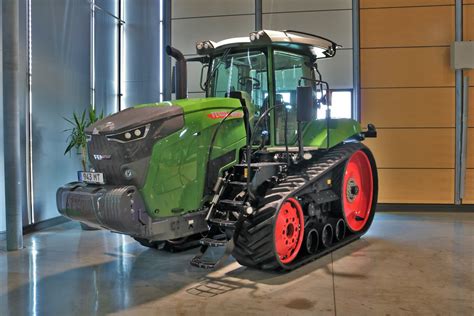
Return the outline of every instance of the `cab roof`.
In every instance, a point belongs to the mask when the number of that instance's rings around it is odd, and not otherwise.
[[[250,33],[247,37],[241,37],[226,39],[218,42],[214,42],[209,40],[196,43],[196,50],[199,55],[211,55],[218,54],[230,48],[248,48],[270,46],[290,49],[300,51],[308,55],[311,55],[318,59],[334,57],[338,48],[341,48],[341,46],[326,38],[316,35],[304,32],[289,30],[278,31],[266,30],[263,30]]]

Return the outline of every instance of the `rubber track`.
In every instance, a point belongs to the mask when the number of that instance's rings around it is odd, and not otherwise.
[[[369,150],[365,146],[359,143],[347,143],[338,146],[330,150],[324,155],[318,159],[304,163],[295,170],[281,182],[274,187],[268,190],[261,207],[250,217],[244,222],[239,235],[234,237],[235,242],[235,247],[232,254],[239,263],[246,266],[267,270],[282,269],[290,270],[308,262],[316,259],[352,241],[357,239],[366,232],[371,223],[368,224],[365,230],[357,234],[350,234],[341,241],[333,245],[333,247],[320,251],[316,254],[303,256],[301,253],[289,266],[280,262],[274,250],[273,231],[275,216],[282,203],[287,199],[291,197],[298,196],[298,192],[311,185],[323,176],[330,171],[346,162],[353,153],[359,150],[364,149]]]

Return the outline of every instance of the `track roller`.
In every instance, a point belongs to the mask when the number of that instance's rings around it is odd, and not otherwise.
[[[339,219],[332,219],[331,222],[334,228],[334,237],[335,241],[339,241],[343,240],[346,234],[346,225],[343,219],[341,218]]]
[[[323,248],[327,248],[331,247],[333,240],[333,228],[331,224],[328,223],[326,224],[320,228],[321,244]]]
[[[316,228],[310,228],[309,230],[305,232],[305,249],[308,254],[314,254],[318,251],[319,245],[319,234]]]

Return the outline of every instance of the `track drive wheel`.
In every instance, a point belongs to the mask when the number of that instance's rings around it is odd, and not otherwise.
[[[360,232],[368,229],[372,221],[374,214],[373,206],[374,202],[374,179],[371,161],[364,150],[358,150],[349,158],[345,166],[342,182],[341,195],[342,213],[348,229],[352,232]]]
[[[302,208],[298,201],[290,197],[288,200],[284,202],[276,216],[274,235],[275,250],[280,261],[285,264],[290,263],[295,259],[299,252],[304,238],[304,220]]]
[[[293,262],[301,250],[304,238],[304,220],[302,208],[300,204],[296,199],[290,198],[284,200],[284,194],[270,191],[267,194],[262,208],[258,211],[256,215],[245,221],[238,237],[236,243],[233,253],[234,258],[241,264],[247,266],[264,269],[274,269],[282,267]]]

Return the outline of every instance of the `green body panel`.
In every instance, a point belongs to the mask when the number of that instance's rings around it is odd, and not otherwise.
[[[145,184],[140,190],[144,199],[150,216],[156,218],[174,216],[199,209],[204,201],[204,196],[207,172],[207,164],[208,152],[213,132],[226,114],[232,110],[241,107],[240,100],[229,98],[202,98],[200,99],[188,99],[152,104],[141,105],[137,107],[177,105],[183,107],[185,124],[181,130],[160,140],[154,145]],[[245,147],[246,141],[245,127],[242,118],[243,112],[239,110],[224,122],[216,138],[211,158],[214,159],[232,151],[235,153],[234,160],[223,166],[220,172],[231,167],[239,162],[239,150]],[[329,147],[333,147],[350,137],[361,132],[358,122],[350,119],[331,119],[330,124],[330,140]],[[321,148],[327,148],[327,125],[326,120],[316,120],[305,124],[303,136],[304,145]],[[254,109],[249,109],[252,114]]]
[[[154,146],[145,184],[141,191],[147,207],[148,212],[153,218],[173,216],[199,209],[202,205],[204,188],[206,181],[208,152],[213,132],[226,114],[236,108],[242,108],[239,99],[223,98],[204,98],[202,99],[189,99],[172,101],[172,105],[177,105],[183,107],[185,125],[181,130],[158,141]],[[243,121],[240,117],[244,114],[239,110],[224,122],[218,133],[215,141],[211,160],[231,151],[235,151],[235,159],[222,169],[227,169],[239,161],[239,149],[245,146],[245,129]],[[142,105],[139,107],[150,106],[170,106],[170,102]]]
[[[350,119],[331,119],[329,123],[329,147],[327,143],[327,120],[323,119],[324,120],[316,120],[307,123],[303,130],[303,142],[304,146],[323,148],[331,148],[353,136],[361,133],[361,129],[360,125],[357,121]]]

